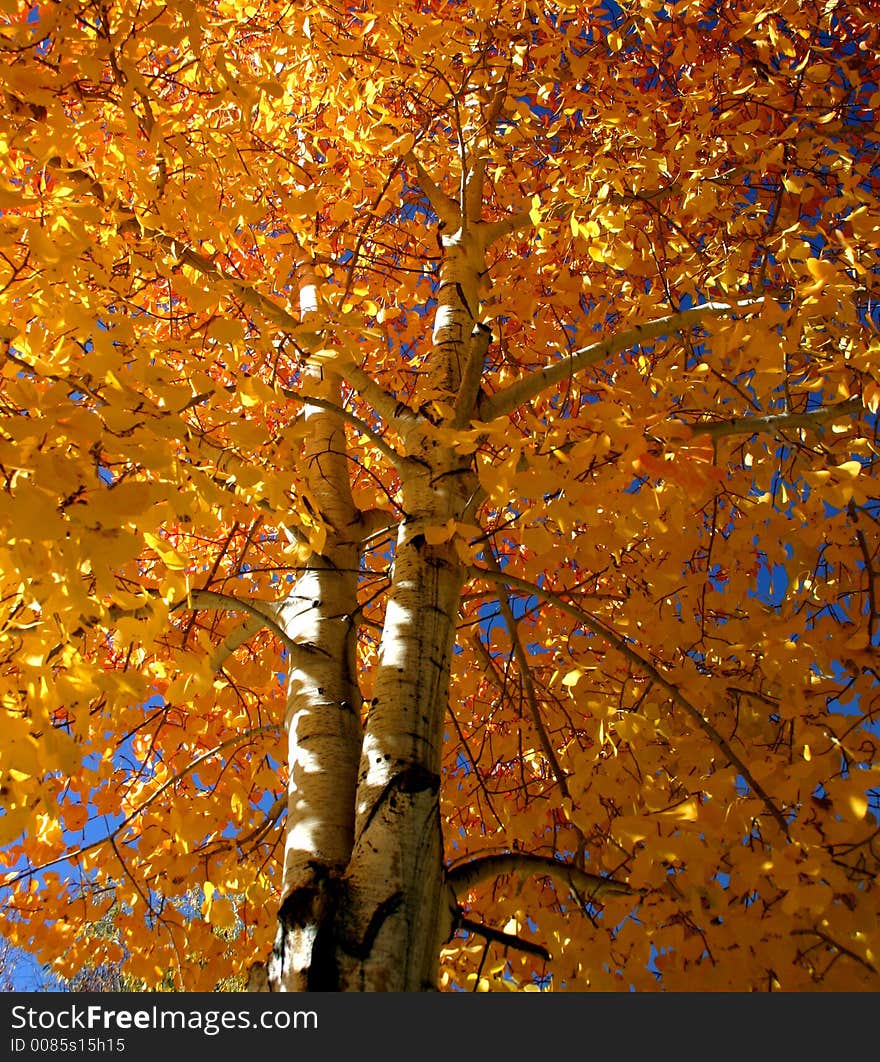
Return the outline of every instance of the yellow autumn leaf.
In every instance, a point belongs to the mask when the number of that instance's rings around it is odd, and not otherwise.
[[[697,820],[699,816],[699,800],[695,797],[691,797],[686,800],[666,810],[661,813],[662,817],[678,821],[692,822]]]
[[[415,136],[411,133],[407,133],[394,140],[387,146],[386,150],[389,154],[393,154],[399,156],[405,156],[411,152],[415,144]]]
[[[210,920],[211,913],[214,901],[215,887],[212,882],[204,882],[203,889],[204,898],[201,907],[201,912],[206,921]]]
[[[236,921],[236,912],[233,904],[227,897],[221,897],[213,900],[206,919],[214,926],[219,929],[229,929],[233,927]]]
[[[317,189],[309,189],[297,193],[286,199],[285,206],[292,216],[306,217],[312,217],[316,212],[318,205]]]
[[[862,471],[863,467],[862,463],[856,460],[850,460],[837,465],[836,467],[838,471],[851,478],[858,476]]]
[[[850,820],[861,821],[865,819],[869,806],[868,792],[874,780],[869,771],[854,770],[848,778],[835,780],[826,787],[829,795],[841,814]]]
[[[216,318],[211,323],[208,330],[209,337],[219,342],[235,345],[243,343],[244,337],[244,325],[240,320],[232,318]]]
[[[143,536],[145,543],[153,549],[168,569],[177,571],[185,569],[186,563],[179,553],[163,539],[159,536],[150,532],[145,532]]]
[[[449,540],[454,535],[456,528],[456,522],[452,517],[443,525],[430,526],[425,529],[424,536],[428,545],[438,545]]]
[[[819,293],[836,277],[836,268],[833,263],[826,259],[810,258],[806,261],[807,269],[814,280],[813,284],[806,285],[803,290],[806,295],[814,295]]]

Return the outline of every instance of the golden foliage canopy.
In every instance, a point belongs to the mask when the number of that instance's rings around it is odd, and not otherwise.
[[[274,608],[325,544],[329,521],[304,454],[311,405],[344,419],[353,499],[364,516],[357,673],[367,705],[386,611],[409,427],[469,458],[480,482],[471,517],[428,528],[428,543],[452,543],[467,571],[453,656],[440,803],[450,875],[470,856],[522,852],[625,882],[630,890],[594,896],[569,874],[459,875],[467,916],[546,947],[551,961],[460,929],[442,954],[441,987],[590,989],[877,989],[880,576],[877,487],[880,62],[873,5],[832,0],[606,3],[421,0],[410,5],[260,0],[64,0],[36,5],[0,3],[0,374],[0,834],[9,938],[70,974],[88,960],[121,961],[132,977],[198,991],[240,971],[272,941],[286,809],[285,677],[290,649]],[[473,417],[431,368],[441,233],[460,210],[486,235],[478,285],[460,293],[489,340]],[[342,379],[341,406],[318,377]],[[304,323],[301,302],[314,286],[314,310]],[[113,933],[89,933],[111,912]]]

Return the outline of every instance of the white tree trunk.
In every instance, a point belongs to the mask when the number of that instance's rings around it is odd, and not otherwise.
[[[353,840],[355,793],[362,735],[361,702],[356,673],[357,580],[360,522],[351,495],[343,422],[336,414],[308,405],[303,414],[309,429],[303,445],[311,495],[329,532],[321,555],[313,555],[280,610],[278,620],[297,650],[291,653],[287,684],[287,726],[289,754],[288,812],[279,927],[269,973],[271,988],[281,991],[328,990],[336,986],[331,929],[338,899],[338,880],[349,859]],[[330,379],[323,385],[338,397],[338,381]]]
[[[278,934],[269,967],[269,984],[273,990],[414,991],[436,990],[439,952],[452,926],[445,882],[439,807],[441,756],[456,624],[464,571],[452,540],[431,543],[430,530],[462,518],[478,488],[469,460],[438,442],[428,423],[414,418],[401,471],[400,502],[405,515],[399,527],[372,700],[362,729],[356,672],[355,637],[358,514],[352,504],[341,421],[332,413],[311,409],[314,430],[308,434],[309,486],[331,530],[322,557],[315,557],[281,612],[282,625],[300,649],[289,679],[290,782],[285,863]],[[478,386],[485,341],[474,329],[483,251],[476,234],[463,228],[442,240],[444,247],[430,367],[431,384],[454,400],[456,418],[474,408]]]
[[[345,882],[345,903],[341,909],[341,986],[346,990],[420,991],[436,989],[439,948],[449,935],[450,923],[444,904],[443,848],[439,812],[441,754],[454,638],[464,570],[451,542],[429,545],[424,530],[461,516],[474,486],[470,471],[455,468],[461,459],[443,450],[440,461],[403,484],[403,506],[409,517],[400,525],[373,699],[368,712],[359,776],[355,846]]]

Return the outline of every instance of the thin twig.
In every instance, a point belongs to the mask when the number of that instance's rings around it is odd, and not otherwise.
[[[744,761],[736,754],[727,741],[697,707],[670,681],[652,664],[646,660],[623,638],[596,618],[558,595],[505,572],[499,577],[494,571],[470,565],[467,570],[471,576],[484,578],[490,581],[519,589],[557,607],[575,618],[586,628],[613,646],[622,656],[651,677],[669,693],[674,703],[685,711],[724,754],[730,764],[734,765],[752,790],[763,802],[768,811],[787,839],[790,839],[788,824],[784,816],[761,785],[755,779]]]
[[[482,924],[462,916],[458,920],[457,928],[482,936],[488,941],[498,943],[506,947],[511,947],[524,953],[536,955],[549,963],[551,958],[550,954],[544,946],[527,940],[517,935],[511,934]]]
[[[132,821],[140,815],[168,789],[197,768],[201,763],[229,747],[259,734],[279,730],[279,725],[274,723],[249,730],[215,746],[198,756],[179,772],[167,780],[139,806],[131,812],[112,830],[105,836],[44,863],[31,866],[8,877],[0,882],[0,887],[10,887],[20,880],[63,862],[72,860],[109,843],[115,847],[116,838]]]

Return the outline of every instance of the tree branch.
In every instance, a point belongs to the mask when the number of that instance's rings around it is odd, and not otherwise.
[[[866,959],[850,949],[840,944],[827,934],[816,928],[804,928],[791,930],[791,936],[814,936],[827,945],[834,948],[842,955],[846,956],[858,963],[875,975],[878,969]]]
[[[707,436],[713,439],[732,435],[766,433],[773,433],[789,429],[810,429],[856,412],[862,408],[861,397],[856,396],[835,405],[821,407],[808,411],[738,417],[733,419],[711,422],[680,423],[686,427],[692,437]]]
[[[754,778],[746,764],[734,751],[726,740],[697,707],[689,701],[675,684],[671,682],[652,664],[646,660],[619,635],[589,613],[570,603],[558,595],[505,572],[500,576],[490,570],[469,565],[467,569],[470,575],[519,589],[551,604],[575,618],[587,629],[613,646],[622,656],[656,681],[671,697],[674,703],[686,712],[737,769],[751,789],[763,802],[768,811],[787,839],[790,839],[788,825],[784,816],[761,785]]]
[[[464,195],[465,218],[469,224],[479,224],[481,219],[486,163],[485,157],[479,156],[474,159],[470,172],[466,176]]]
[[[764,296],[727,303],[706,303],[629,329],[577,350],[550,365],[521,377],[479,404],[478,413],[481,420],[489,421],[509,413],[547,388],[627,348],[700,324],[703,320],[756,309],[764,304]]]
[[[229,276],[211,260],[187,247],[181,246],[172,238],[154,229],[144,233],[172,251],[181,264],[189,264],[206,276],[230,285],[233,292],[243,303],[258,311],[264,319],[291,333],[306,353],[320,349],[324,340],[322,331],[318,328],[308,328],[271,299],[245,284]],[[334,362],[333,369],[387,422],[402,422],[397,401],[352,360],[342,358]],[[305,392],[299,397],[316,400],[312,404],[319,405],[320,399]]]
[[[567,783],[567,774],[561,765],[550,740],[544,723],[525,651],[518,633],[518,627],[506,592],[498,595],[498,603],[509,634],[530,716],[546,759],[563,796],[569,800],[573,799]],[[499,577],[503,579],[503,573],[493,552],[488,544],[483,551],[483,556],[490,569]],[[574,829],[581,845],[584,840],[582,833],[575,825]]]
[[[259,313],[264,320],[291,334],[306,351],[320,348],[323,338],[321,331],[305,328],[300,320],[275,301],[225,270],[213,259],[197,251],[185,242],[158,229],[144,226],[135,216],[112,201],[96,178],[81,168],[65,166],[60,158],[55,157],[46,164],[58,174],[78,184],[100,201],[118,219],[117,230],[120,234],[128,232],[135,237],[156,243],[174,257],[179,265],[187,265],[208,279],[226,285],[240,302]],[[352,361],[334,367],[341,377],[370,404],[386,420],[396,417],[397,401]]]
[[[419,185],[425,194],[432,209],[443,224],[454,231],[459,228],[462,223],[461,210],[458,203],[440,189],[418,160],[411,150],[404,156],[404,160],[414,168]]]
[[[510,215],[485,225],[483,237],[486,248],[490,247],[493,243],[507,235],[520,231],[531,228],[533,224],[529,211],[523,211],[516,214]]]
[[[638,891],[627,884],[611,878],[589,873],[570,864],[549,857],[519,852],[507,852],[470,859],[447,869],[446,882],[457,896],[468,891],[484,881],[508,874],[549,876],[589,899],[610,895],[637,895]]]
[[[277,824],[280,817],[287,811],[288,803],[288,794],[284,792],[276,800],[266,814],[265,820],[247,834],[235,838],[235,846],[242,851],[246,845],[257,845]]]
[[[281,605],[279,603],[264,601],[246,601],[227,594],[205,589],[191,590],[188,596],[171,607],[170,611],[189,608],[201,611],[232,611],[243,612],[258,624],[251,633],[263,626],[268,627],[284,644],[290,653],[296,655],[301,651],[301,647],[283,630],[276,618]]]
[[[406,463],[406,459],[399,454],[384,438],[371,428],[360,418],[343,407],[331,401],[313,396],[304,395],[292,390],[284,388],[281,393],[290,400],[294,400],[326,410],[335,414],[355,427],[361,434],[365,435],[386,458],[393,467],[399,471]]]
[[[459,915],[456,927],[481,936],[488,941],[498,943],[506,947],[512,947],[524,953],[536,955],[546,962],[550,962],[551,956],[547,949],[542,945],[526,940],[518,935],[510,934]]]
[[[210,664],[212,671],[219,671],[226,659],[251,638],[255,634],[265,626],[265,620],[249,616],[234,628],[213,651],[210,658]]]
[[[478,323],[474,327],[470,340],[465,366],[455,403],[452,427],[457,428],[465,427],[473,415],[484,369],[485,360],[492,337],[491,329],[486,325]]]

